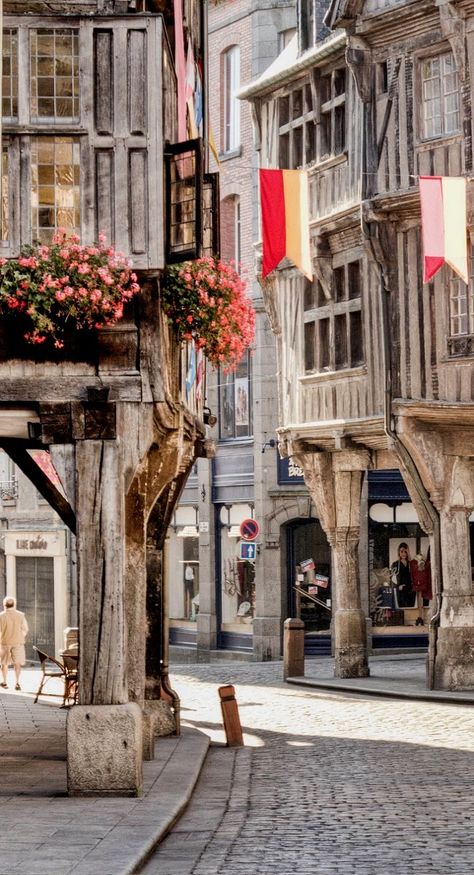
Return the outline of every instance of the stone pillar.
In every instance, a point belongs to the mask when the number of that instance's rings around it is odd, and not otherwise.
[[[127,701],[126,661],[127,657],[124,598],[124,562],[125,522],[123,465],[120,442],[115,440],[82,440],[76,446],[77,541],[80,620],[79,705],[69,710],[67,724],[67,748],[68,790],[71,795],[137,795],[142,791],[142,734],[141,711],[138,705]]]
[[[457,690],[474,689],[474,596],[472,582],[469,529],[469,509],[451,508],[441,510],[440,520],[443,589],[441,605],[440,625],[438,631],[435,667],[435,689]]]
[[[335,609],[333,616],[335,671],[335,677],[365,677],[369,675],[367,652],[366,618],[361,606],[359,564],[360,510],[364,471],[371,466],[370,454],[366,450],[346,449],[332,453],[315,453],[309,449],[304,452],[297,446],[290,451],[302,468],[321,523],[326,533],[333,552],[333,605]]]

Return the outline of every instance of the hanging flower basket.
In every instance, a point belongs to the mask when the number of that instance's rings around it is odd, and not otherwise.
[[[30,344],[53,344],[58,350],[64,347],[71,332],[82,332],[112,326],[122,318],[124,306],[139,290],[136,274],[132,271],[130,263],[122,254],[107,246],[104,235],[100,233],[98,244],[90,246],[81,245],[76,235],[69,236],[61,229],[55,235],[51,246],[39,245],[24,247],[18,259],[0,259],[0,316],[21,326],[23,340]]]
[[[223,366],[225,370],[234,370],[245,351],[253,341],[255,332],[255,311],[246,294],[246,284],[232,266],[217,258],[207,257],[169,267],[166,273],[163,288],[163,307],[170,321],[177,330],[180,339],[186,341],[194,340],[196,347],[202,349],[208,360],[215,366]]]

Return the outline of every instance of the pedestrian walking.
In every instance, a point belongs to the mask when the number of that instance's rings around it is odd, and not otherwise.
[[[3,601],[4,610],[0,614],[0,661],[3,680],[0,684],[2,688],[8,688],[7,677],[9,663],[13,664],[16,682],[15,689],[20,690],[20,679],[21,669],[25,664],[26,660],[25,645],[25,639],[28,632],[28,626],[25,615],[16,609],[16,599],[8,596]]]

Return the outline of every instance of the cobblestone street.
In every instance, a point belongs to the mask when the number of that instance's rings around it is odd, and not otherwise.
[[[183,720],[209,733],[214,742],[190,808],[144,870],[147,875],[242,875],[313,875],[335,873],[339,875],[462,875],[474,872],[474,841],[471,797],[474,776],[472,706],[363,697],[290,687],[281,682],[282,664],[230,663],[174,667],[171,678],[183,701]],[[234,751],[224,747],[217,686],[234,682],[246,747]]]

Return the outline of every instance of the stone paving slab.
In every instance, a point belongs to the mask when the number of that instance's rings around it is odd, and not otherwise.
[[[2,805],[2,828],[0,836],[0,875],[91,875],[133,875],[186,808],[206,757],[210,741],[208,735],[185,726],[181,736],[156,739],[155,760],[144,763],[144,792],[141,798],[67,797],[65,727],[67,710],[60,708],[60,696],[52,681],[50,689],[54,696],[43,698],[33,705],[34,695],[39,683],[39,670],[29,669],[22,674],[22,692],[9,690],[0,692],[0,797]]]

